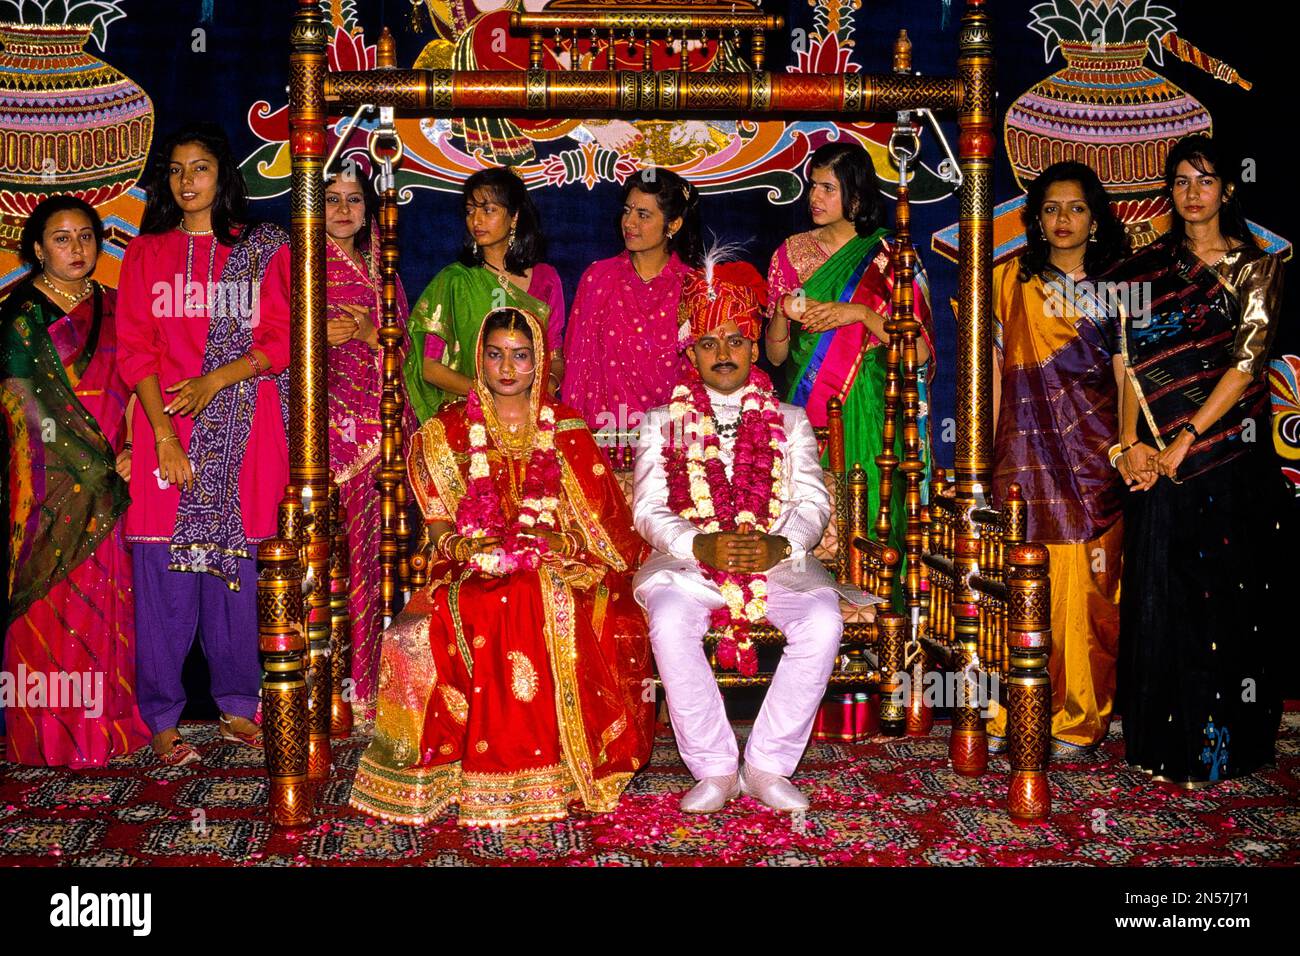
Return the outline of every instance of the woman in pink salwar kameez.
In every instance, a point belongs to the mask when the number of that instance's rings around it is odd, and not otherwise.
[[[121,374],[140,399],[133,420],[135,444],[126,527],[134,558],[138,689],[141,714],[153,733],[153,749],[166,764],[181,765],[199,760],[199,753],[181,738],[177,727],[186,699],[180,670],[198,632],[211,674],[211,692],[221,712],[220,736],[226,741],[260,748],[262,735],[253,721],[259,698],[261,673],[257,649],[255,545],[277,531],[277,507],[288,481],[287,420],[289,337],[289,252],[285,230],[269,224],[249,225],[244,183],[224,132],[210,124],[196,124],[168,138],[150,170],[147,204],[139,236],[128,245],[120,273],[118,307]]]
[[[382,353],[378,336],[383,285],[378,270],[377,198],[367,179],[335,175],[325,189],[327,246],[326,275],[329,355],[328,388],[330,465],[333,479],[340,486],[340,503],[345,510],[349,558],[349,616],[351,623],[351,676],[354,683],[350,696],[357,719],[372,717],[384,612],[381,605],[379,556],[380,534],[380,501],[375,475],[381,444]],[[405,331],[408,311],[406,297],[399,279],[396,298],[397,321]],[[409,402],[404,405],[403,435],[407,441],[418,427]],[[403,357],[409,346],[403,337]]]

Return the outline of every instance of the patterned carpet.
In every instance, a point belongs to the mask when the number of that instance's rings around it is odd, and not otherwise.
[[[813,808],[801,819],[773,813],[747,798],[710,817],[681,815],[675,794],[690,785],[667,730],[660,732],[651,766],[636,778],[617,813],[499,831],[458,829],[449,817],[423,828],[376,823],[345,809],[350,777],[365,744],[361,737],[335,743],[337,775],[320,793],[318,824],[298,836],[273,834],[264,812],[268,785],[257,754],[220,744],[212,724],[185,725],[183,732],[205,755],[205,765],[180,769],[159,768],[146,749],[101,771],[77,772],[0,764],[0,865],[182,866],[463,865],[700,865],[793,866],[858,865],[1025,866],[1295,865],[1300,862],[1300,713],[1286,713],[1275,769],[1195,793],[1162,788],[1123,766],[1118,724],[1098,754],[1080,763],[1052,765],[1053,815],[1047,823],[1019,827],[1003,811],[1006,759],[994,757],[984,778],[962,778],[946,767],[947,726],[939,725],[930,738],[878,740],[858,745],[814,743],[795,778],[813,798]]]

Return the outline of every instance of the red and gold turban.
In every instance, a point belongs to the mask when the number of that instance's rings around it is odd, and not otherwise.
[[[717,329],[729,319],[734,320],[742,335],[755,342],[759,337],[762,325],[762,313],[767,301],[766,283],[756,269],[747,262],[737,261],[711,265],[690,274],[683,285],[679,318],[679,342],[682,347],[690,346],[700,336]]]

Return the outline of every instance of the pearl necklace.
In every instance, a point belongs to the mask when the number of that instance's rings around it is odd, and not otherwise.
[[[40,281],[45,288],[66,300],[74,307],[78,305],[82,301],[90,294],[93,288],[93,283],[89,280],[85,280],[85,284],[81,292],[74,294],[68,293],[59,288],[50,281],[43,272],[40,277]]]

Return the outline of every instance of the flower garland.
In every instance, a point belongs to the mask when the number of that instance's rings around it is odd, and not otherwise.
[[[784,422],[773,391],[752,380],[743,388],[731,480],[720,457],[721,442],[715,428],[712,403],[701,379],[694,377],[674,389],[669,408],[671,433],[665,455],[669,507],[707,533],[723,531],[767,531],[780,515]],[[757,671],[757,655],[749,631],[766,617],[766,575],[732,572],[713,568],[700,561],[701,572],[719,586],[726,605],[712,612],[711,627],[724,632],[717,648],[718,663],[749,677]]]
[[[562,470],[555,446],[555,416],[552,407],[544,405],[539,412],[535,446],[530,455],[521,492],[522,499],[516,519],[507,528],[497,485],[491,477],[487,454],[487,427],[481,399],[477,390],[471,390],[467,400],[470,446],[469,482],[456,511],[456,532],[469,538],[502,537],[500,548],[473,554],[468,561],[488,575],[506,575],[518,570],[529,570],[537,568],[542,556],[550,550],[545,539],[532,536],[527,532],[537,529],[556,531]]]

